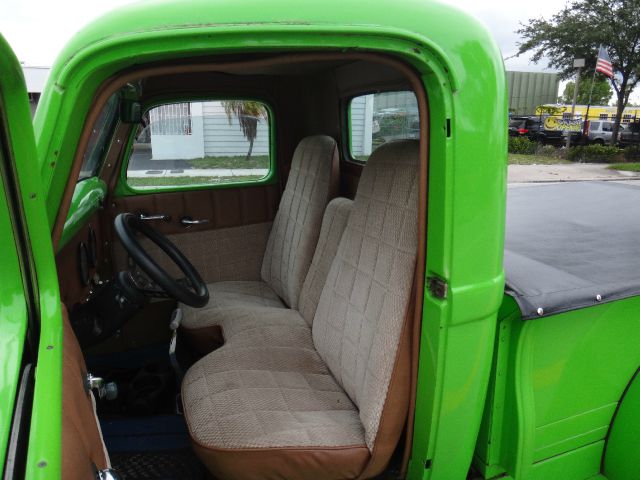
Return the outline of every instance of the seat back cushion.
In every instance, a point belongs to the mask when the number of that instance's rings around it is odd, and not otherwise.
[[[401,357],[401,344],[407,346],[406,334],[411,312],[410,301],[417,253],[418,235],[419,144],[416,139],[385,144],[374,152],[363,169],[350,216],[322,292],[312,327],[314,345],[334,376],[357,407],[364,427],[366,444],[375,456],[377,443],[386,442],[385,455],[390,456],[400,436],[408,403],[408,378],[406,355]],[[383,433],[381,423],[384,409],[386,429]],[[407,384],[397,389],[400,377]],[[394,371],[397,367],[405,371]]]
[[[339,197],[331,200],[327,206],[323,217],[320,234],[313,258],[302,288],[298,304],[298,309],[307,324],[311,325],[323,287],[333,260],[335,256],[354,202],[346,198]]]
[[[327,204],[337,193],[339,161],[336,142],[332,137],[318,135],[304,138],[295,150],[287,183],[283,193],[267,244],[261,270],[262,279],[275,291],[290,308],[297,309],[300,292],[315,250],[324,211]]]

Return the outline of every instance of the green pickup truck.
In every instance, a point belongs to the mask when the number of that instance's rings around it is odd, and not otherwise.
[[[0,319],[0,468],[4,479],[493,479],[639,479],[640,454],[640,219],[631,207],[640,200],[640,188],[616,182],[507,187],[507,94],[501,53],[483,26],[458,9],[432,1],[268,1],[150,0],[113,11],[81,30],[61,52],[51,72],[32,124],[22,71],[8,44],[0,37],[0,232],[3,250]]]

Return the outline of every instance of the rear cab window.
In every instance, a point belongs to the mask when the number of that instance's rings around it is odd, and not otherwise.
[[[419,139],[420,125],[417,101],[414,93],[410,91],[395,91],[357,96],[351,99],[348,109],[349,147],[349,154],[351,161],[366,162],[373,151],[382,144],[395,140],[412,139]]]
[[[258,101],[239,99],[191,101],[155,105],[143,115],[143,122],[138,128],[130,149],[126,172],[126,185],[133,190],[166,190],[253,183],[263,183],[273,177],[272,144],[272,130],[270,109],[266,104]]]

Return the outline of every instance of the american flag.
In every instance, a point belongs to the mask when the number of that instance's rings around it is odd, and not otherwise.
[[[606,49],[602,46],[600,46],[596,65],[596,71],[602,73],[610,78],[614,77],[613,71],[613,67],[609,56]]]

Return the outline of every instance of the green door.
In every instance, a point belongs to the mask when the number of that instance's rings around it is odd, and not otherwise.
[[[0,472],[4,478],[55,478],[59,476],[60,463],[61,349],[60,306],[56,275],[48,223],[46,219],[36,157],[36,151],[26,89],[20,64],[4,39],[0,34],[0,286],[0,437]]]

